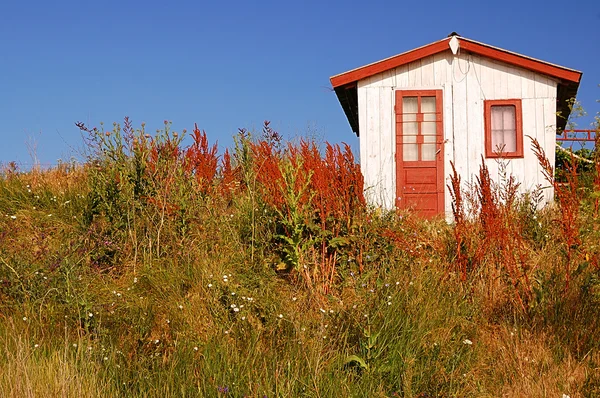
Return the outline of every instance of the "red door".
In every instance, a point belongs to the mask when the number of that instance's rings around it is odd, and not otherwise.
[[[395,104],[396,126],[396,206],[401,209],[412,209],[423,217],[430,218],[444,213],[443,129],[442,100],[442,90],[410,90],[408,91],[396,91]]]

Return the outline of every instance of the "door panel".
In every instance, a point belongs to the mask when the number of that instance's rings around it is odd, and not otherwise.
[[[396,157],[397,195],[396,204],[399,209],[412,209],[424,217],[430,218],[444,213],[444,205],[443,135],[442,90],[418,90],[396,91],[395,111],[396,115]]]

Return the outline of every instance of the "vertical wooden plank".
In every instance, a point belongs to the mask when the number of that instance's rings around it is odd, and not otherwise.
[[[409,87],[409,77],[408,66],[404,65],[395,69],[395,75],[396,79],[395,84],[396,89],[404,89]]]
[[[459,70],[458,63],[465,61],[460,59],[462,56],[458,56],[453,59],[452,71],[453,71],[452,77],[453,81],[452,87],[453,127],[453,150],[454,156],[453,158],[457,172],[461,175],[462,179],[466,184],[471,180],[471,173],[468,156],[466,156],[469,147],[467,133],[468,129],[467,112],[467,94],[466,79]]]
[[[482,81],[481,76],[482,78],[482,60],[480,56],[471,54],[469,58],[470,60],[470,73],[468,77],[473,85],[477,84],[477,95],[481,103],[485,99],[485,95],[483,90]],[[473,94],[475,94],[475,90],[473,90]]]
[[[545,76],[538,74],[534,74],[534,76],[535,98],[547,98],[550,96],[549,89],[548,80]]]
[[[531,190],[535,189],[536,184],[540,183],[539,179],[540,173],[539,165],[532,151],[532,138],[535,138],[539,140],[538,117],[539,112],[536,105],[536,100],[527,98],[522,100],[521,107],[522,105],[523,139],[524,161],[522,181],[523,181],[523,190]],[[543,141],[539,141],[543,144]]]
[[[358,109],[358,119],[360,135],[359,136],[359,147],[361,171],[364,178],[364,188],[365,198],[370,202],[372,189],[371,184],[370,165],[367,151],[368,149],[368,141],[369,135],[367,129],[367,125],[366,88],[363,81],[359,81],[357,89]]]
[[[521,73],[521,68],[509,66],[506,70],[507,78],[507,99],[516,99],[521,98],[522,93],[521,80],[522,82]]]
[[[433,56],[429,56],[421,60],[421,66],[420,70],[421,80],[421,87],[431,87],[435,85],[434,73]]]
[[[534,73],[530,71],[522,68],[520,72],[521,76],[521,97],[524,99],[531,99],[535,98],[535,86]]]
[[[542,108],[544,116],[544,147],[552,167],[555,167],[555,156],[556,134],[556,87],[554,90],[554,96],[550,91],[548,98],[542,100]],[[554,196],[554,191],[549,191],[547,199],[552,200]]]
[[[382,73],[381,79],[379,83],[379,129],[378,133],[379,137],[379,151],[381,183],[381,195],[380,202],[384,208],[393,208],[394,203],[390,198],[390,194],[393,199],[393,185],[394,175],[393,165],[390,161],[393,157],[393,146],[392,139],[391,122],[393,107],[390,101],[392,89],[395,78],[393,69]]]
[[[421,60],[419,60],[408,64],[408,75],[409,79],[408,86],[411,87],[417,87],[421,86]]]
[[[378,82],[378,87],[390,87],[394,85],[394,81],[393,70],[387,70],[389,71],[385,71],[380,74],[380,78]]]
[[[532,100],[535,111],[535,135],[533,135],[538,141],[548,157],[548,159],[552,164],[554,161],[554,147],[549,154],[546,142],[545,132],[546,130],[545,124],[546,122],[544,104],[544,98],[535,98]],[[539,167],[535,169],[539,172],[535,180],[542,185],[545,199],[547,202],[553,198],[553,190],[549,183],[545,180],[541,174],[541,170]]]
[[[442,86],[449,82],[448,78],[449,74],[449,59],[450,53],[445,52],[439,53],[433,56],[433,62],[434,84],[437,86]]]
[[[484,58],[480,58],[480,72],[479,77],[481,85],[481,92],[483,99],[496,99],[495,95],[494,86],[494,81],[493,70],[489,66],[489,61]]]
[[[443,104],[444,142],[443,146],[444,154],[444,169],[446,177],[445,178],[445,211],[448,220],[448,215],[451,215],[452,211],[451,205],[452,203],[449,189],[447,187],[450,182],[449,176],[452,174],[452,168],[450,162],[456,163],[454,149],[454,134],[453,130],[454,126],[453,115],[453,102],[452,87],[451,80],[443,85]]]
[[[380,168],[381,170],[379,123],[379,87],[368,87],[366,91],[367,125],[366,131],[368,136],[367,141],[367,157],[369,165],[369,186],[372,187],[371,195],[373,202],[380,206],[384,205],[380,201],[382,188]]]
[[[508,99],[508,86],[507,68],[504,64],[493,62],[489,62],[490,67],[493,71],[494,89],[494,99]]]
[[[380,171],[382,187],[382,193],[381,202],[385,208],[393,208],[394,204],[395,188],[395,164],[394,160],[395,146],[395,126],[392,125],[393,121],[394,105],[393,90],[389,87],[379,87],[379,120],[380,151],[381,167]]]

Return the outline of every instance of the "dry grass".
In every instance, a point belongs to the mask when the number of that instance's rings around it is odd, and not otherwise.
[[[480,333],[480,343],[486,347],[487,355],[483,357],[478,371],[485,374],[484,379],[490,388],[488,396],[505,397],[562,397],[564,393],[572,398],[584,396],[582,390],[587,374],[591,370],[588,361],[577,361],[570,353],[566,352],[559,356],[556,352],[556,342],[551,341],[553,337],[543,333],[535,334],[525,329],[510,328],[504,325],[492,328],[487,328]]]
[[[0,354],[0,396],[8,398],[67,397],[105,397],[116,396],[110,382],[101,378],[98,373],[98,365],[84,356],[84,347],[76,348],[66,341],[64,347],[58,350],[45,346],[43,341],[32,338],[26,329],[18,328],[9,320],[3,326],[10,325],[10,330],[3,330],[1,341],[3,348]]]

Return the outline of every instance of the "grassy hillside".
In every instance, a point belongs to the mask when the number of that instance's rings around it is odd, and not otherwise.
[[[322,152],[314,142],[284,143],[267,122],[257,137],[240,130],[235,146],[220,156],[201,131],[191,131],[192,145],[182,146],[182,135],[171,131],[168,122],[156,135],[135,128],[127,120],[109,132],[80,126],[86,134],[90,153],[86,164],[63,164],[50,170],[22,172],[5,166],[0,177],[0,397],[74,396],[330,397],[546,397],[600,396],[600,220],[599,216],[600,166],[586,171],[585,184],[580,181],[574,159],[558,183],[540,151],[539,158],[557,192],[557,203],[540,209],[540,191],[521,196],[510,177],[494,184],[483,167],[475,185],[468,187],[455,174],[451,181],[456,222],[424,221],[407,212],[382,212],[367,206],[362,193],[362,176],[349,148],[325,145]]]

